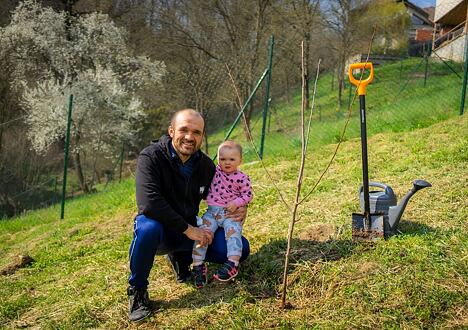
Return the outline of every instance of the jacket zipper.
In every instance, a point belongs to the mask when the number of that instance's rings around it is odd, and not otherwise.
[[[185,187],[184,204],[184,216],[187,216],[186,201],[188,196],[189,190],[189,188],[190,178],[186,179],[187,178],[183,178],[185,179]]]

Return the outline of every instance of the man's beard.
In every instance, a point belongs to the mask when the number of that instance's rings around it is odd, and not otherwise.
[[[182,141],[181,144],[181,149],[183,149],[179,151],[182,155],[189,156],[193,154],[198,150],[196,144],[197,143],[187,142],[189,143]],[[188,148],[186,147],[190,148],[191,152],[186,152],[185,153],[184,148]]]

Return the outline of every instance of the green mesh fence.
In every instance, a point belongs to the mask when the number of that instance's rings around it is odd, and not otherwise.
[[[383,132],[401,132],[429,126],[452,117],[459,115],[460,98],[462,85],[463,64],[440,59],[434,55],[426,58],[418,57],[375,63],[375,77],[373,82],[367,89],[366,99],[368,136]],[[341,106],[338,106],[338,91],[337,80],[332,73],[321,73],[318,80],[315,105],[312,111],[312,118],[308,148],[315,148],[339,142],[347,118],[349,106],[351,106],[351,116],[343,140],[360,137],[359,114],[359,98],[354,99],[354,86],[350,85],[346,75],[345,84],[342,94]],[[288,102],[272,98],[265,141],[264,159],[273,158],[280,156],[288,157],[300,153],[300,115],[301,97],[299,89],[297,94]],[[229,138],[240,141],[244,148],[244,160],[248,162],[257,160],[252,144],[248,141],[241,121]],[[250,124],[253,138],[258,151],[261,135],[261,95],[256,97],[258,106]],[[211,145],[210,154],[215,155],[215,145],[221,142],[227,129],[210,136]],[[305,114],[308,120],[310,111]],[[311,81],[311,89],[315,82]]]

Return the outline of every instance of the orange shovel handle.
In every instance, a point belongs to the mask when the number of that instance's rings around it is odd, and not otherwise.
[[[365,95],[366,93],[366,88],[369,83],[371,83],[374,77],[374,72],[373,65],[370,61],[366,63],[355,63],[350,65],[349,67],[349,71],[348,71],[350,82],[354,85],[358,87],[358,94],[361,95]],[[370,71],[369,77],[365,79],[359,80],[353,77],[353,71],[358,69],[369,69]]]

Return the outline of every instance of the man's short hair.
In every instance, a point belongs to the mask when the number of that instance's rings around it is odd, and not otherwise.
[[[234,149],[238,150],[241,160],[242,158],[242,147],[238,142],[231,140],[227,140],[225,141],[219,145],[218,150],[218,157],[220,152],[223,149]]]
[[[174,126],[176,118],[178,115],[184,112],[190,113],[198,116],[203,120],[204,128],[205,126],[205,120],[201,113],[200,113],[193,109],[187,108],[185,109],[183,109],[179,110],[172,114],[171,118],[170,119],[170,126]]]

